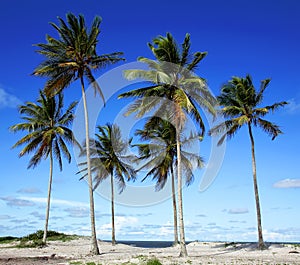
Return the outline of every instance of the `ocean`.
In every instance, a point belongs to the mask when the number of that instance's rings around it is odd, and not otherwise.
[[[119,240],[121,241],[117,241],[117,243],[124,244],[136,247],[149,248],[165,248],[170,247],[173,245],[173,241],[127,241]],[[112,242],[110,241],[106,241],[105,239],[105,242]],[[186,242],[186,244],[190,243],[191,242]]]
[[[121,241],[117,241],[117,243],[124,244],[136,247],[147,248],[165,248],[170,247],[173,245],[173,241],[133,241],[119,240]],[[282,244],[286,244],[299,245],[300,243],[290,242],[264,242],[268,245],[269,244],[278,244],[278,245]],[[234,243],[250,244],[255,243],[257,242],[236,242]],[[186,241],[186,245],[192,242],[194,241]],[[109,243],[112,241],[108,240],[102,240]],[[227,243],[225,242],[217,241],[220,243]]]

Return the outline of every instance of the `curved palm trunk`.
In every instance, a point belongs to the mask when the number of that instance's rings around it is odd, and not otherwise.
[[[172,245],[176,246],[177,245],[179,241],[178,240],[178,231],[177,214],[176,196],[175,187],[175,178],[173,168],[173,166],[171,166],[171,170],[172,188],[172,195],[173,209],[174,227],[174,244]]]
[[[113,174],[111,174],[111,208],[112,214],[111,212],[112,218],[112,245],[114,246],[116,244],[115,235],[115,221],[114,214],[115,216],[114,211],[114,183]]]
[[[93,187],[91,171],[90,154],[89,130],[88,113],[87,106],[86,97],[83,78],[81,76],[81,82],[82,94],[84,109],[85,122],[86,136],[86,147],[87,165],[88,181],[89,191],[90,209],[91,229],[91,251],[90,249],[91,254],[99,255],[100,254],[97,242],[95,223],[94,202],[93,191]]]
[[[49,216],[50,208],[50,201],[52,186],[53,168],[53,160],[52,149],[50,152],[50,162],[49,177],[48,190],[47,205],[46,212],[45,225],[43,237],[43,241],[42,239],[43,244],[46,244],[47,235],[48,227]]]
[[[179,127],[177,123],[176,128],[176,138],[177,144],[176,142],[177,152],[177,167],[178,187],[178,203],[179,217],[179,221],[180,241],[180,257],[184,257],[188,256],[185,241],[184,223],[183,214],[183,210],[182,191],[182,180],[181,161],[180,141],[180,138]]]
[[[261,220],[261,214],[259,196],[257,180],[256,167],[255,151],[254,140],[252,132],[252,129],[250,124],[248,124],[248,129],[250,137],[251,143],[252,159],[252,163],[253,179],[254,189],[256,205],[257,218],[258,232],[258,248],[262,251],[265,247],[263,239],[262,229]]]

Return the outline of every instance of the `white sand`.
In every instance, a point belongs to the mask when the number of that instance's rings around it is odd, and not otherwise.
[[[104,265],[119,264],[130,262],[137,264],[142,264],[148,259],[156,257],[163,264],[170,265],[179,264],[266,264],[270,265],[289,264],[300,264],[300,254],[292,252],[300,252],[300,247],[286,244],[282,245],[278,244],[271,244],[267,250],[260,251],[255,248],[255,244],[239,244],[231,245],[225,248],[224,243],[214,243],[194,242],[187,245],[188,254],[187,258],[178,258],[180,246],[165,248],[141,248],[120,244],[113,246],[109,243],[105,242],[99,242],[101,255],[97,256],[89,255],[90,245],[90,240],[87,238],[80,238],[80,239],[67,242],[50,241],[46,247],[42,248],[12,248],[2,244],[0,246],[0,264],[44,264],[67,265],[75,261],[81,261],[83,265],[87,262],[93,262]],[[44,263],[32,259],[22,262],[22,258],[32,258],[34,257],[49,257],[50,259]],[[15,257],[17,261],[9,263],[8,261]]]

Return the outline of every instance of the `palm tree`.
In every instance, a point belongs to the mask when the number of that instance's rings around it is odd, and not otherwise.
[[[103,180],[110,177],[111,187],[111,200],[112,222],[112,245],[116,244],[115,234],[114,193],[114,176],[117,181],[120,194],[126,186],[125,179],[128,181],[136,178],[136,172],[130,164],[134,158],[126,153],[128,149],[129,143],[124,140],[122,141],[120,128],[116,125],[106,124],[106,126],[97,126],[99,133],[95,134],[96,138],[91,145],[91,171],[95,174],[94,181],[95,183],[94,188],[95,190]],[[86,172],[86,168],[82,170]],[[84,175],[81,179],[85,177]]]
[[[37,52],[45,56],[46,60],[41,63],[35,70],[33,74],[39,76],[48,78],[45,88],[46,95],[54,95],[67,87],[76,80],[80,80],[83,104],[84,108],[86,139],[86,154],[88,173],[89,194],[90,206],[91,230],[91,254],[99,254],[99,250],[97,242],[95,223],[94,206],[94,202],[91,171],[90,161],[89,134],[89,124],[87,104],[85,90],[85,78],[93,86],[95,93],[99,93],[104,102],[104,96],[99,85],[96,81],[92,71],[120,61],[121,52],[117,52],[109,54],[98,55],[96,51],[100,29],[101,18],[96,16],[93,21],[89,31],[85,24],[85,20],[83,15],[76,16],[71,13],[66,14],[67,24],[63,19],[59,18],[60,26],[50,23],[59,34],[59,39],[46,35],[47,44],[36,44],[40,48]]]
[[[209,91],[205,81],[192,73],[196,68],[199,62],[205,57],[206,53],[198,52],[190,54],[190,35],[186,34],[184,41],[180,49],[171,34],[167,33],[167,37],[159,36],[153,40],[153,44],[149,43],[148,45],[157,61],[142,57],[137,60],[144,63],[149,67],[149,70],[134,69],[125,71],[125,77],[130,80],[141,78],[150,84],[145,87],[133,90],[119,95],[119,98],[128,97],[132,97],[137,98],[127,111],[127,115],[136,112],[138,117],[142,117],[147,112],[151,110],[155,110],[154,115],[159,117],[166,113],[169,114],[169,119],[176,128],[176,143],[178,166],[177,165],[178,188],[179,224],[180,232],[180,256],[187,256],[184,229],[183,211],[182,190],[182,175],[180,145],[180,133],[184,127],[187,115],[189,115],[199,126],[199,131],[202,136],[205,130],[205,126],[198,108],[200,106],[212,114],[215,115],[215,100]]]
[[[168,121],[158,117],[151,117],[145,125],[143,130],[136,130],[135,135],[139,135],[141,140],[151,142],[132,145],[138,147],[140,157],[139,159],[148,161],[140,168],[140,170],[145,168],[150,169],[142,181],[151,176],[156,180],[156,190],[161,190],[165,185],[169,176],[171,177],[172,198],[173,208],[174,232],[174,245],[178,245],[178,234],[177,211],[175,181],[174,170],[177,164],[176,137],[176,128]],[[198,135],[191,134],[189,138],[181,140],[182,165],[186,176],[186,184],[189,185],[194,178],[193,173],[194,164],[198,168],[204,167],[202,158],[183,149],[185,146],[189,145],[196,140],[200,140],[203,138]]]
[[[273,141],[282,132],[278,126],[262,118],[269,113],[273,112],[288,103],[284,101],[263,107],[258,106],[262,103],[265,90],[270,82],[270,79],[262,80],[260,89],[257,92],[253,84],[251,76],[247,74],[246,78],[234,77],[224,85],[221,87],[221,95],[218,97],[219,103],[222,107],[221,112],[226,120],[226,121],[216,126],[209,131],[210,135],[223,133],[223,136],[220,138],[219,143],[220,145],[225,139],[227,135],[230,138],[234,136],[237,131],[244,125],[247,126],[251,144],[251,145],[253,180],[255,197],[257,218],[258,234],[258,248],[262,250],[265,248],[262,231],[261,218],[261,214],[257,178],[256,165],[255,150],[253,132],[252,133],[253,127],[260,127],[265,132],[271,136]]]
[[[73,111],[77,104],[77,102],[72,102],[65,112],[63,112],[63,96],[61,93],[54,97],[47,97],[41,92],[37,103],[28,102],[18,108],[24,122],[11,126],[10,128],[13,132],[20,131],[26,131],[29,133],[18,141],[17,141],[13,148],[26,144],[26,145],[18,155],[21,157],[32,152],[35,152],[29,163],[28,168],[34,168],[39,164],[41,160],[49,157],[50,161],[50,166],[48,192],[46,212],[45,226],[42,244],[46,244],[50,206],[50,202],[53,170],[53,155],[58,162],[60,170],[62,170],[62,153],[70,164],[71,160],[71,156],[66,143],[77,143],[73,135],[72,131],[67,127],[71,125],[74,118]]]

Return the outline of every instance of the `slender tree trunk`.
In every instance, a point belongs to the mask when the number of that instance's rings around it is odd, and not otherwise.
[[[254,140],[252,132],[252,129],[250,124],[248,124],[248,128],[251,142],[252,160],[252,164],[253,178],[254,189],[256,205],[257,218],[258,232],[258,248],[262,251],[265,247],[263,239],[262,229],[261,220],[261,214],[259,196],[257,180],[256,167],[255,151]]]
[[[89,192],[90,208],[91,230],[91,248],[90,253],[95,255],[99,255],[100,254],[97,242],[96,232],[95,217],[94,205],[93,188],[92,177],[91,173],[90,152],[89,131],[88,109],[87,108],[86,96],[85,91],[83,78],[81,76],[81,82],[82,94],[84,109],[85,122],[86,136],[86,150],[87,166],[88,180]]]
[[[176,138],[177,144],[176,142],[177,150],[177,163],[178,191],[178,201],[179,217],[179,221],[180,241],[180,257],[186,257],[188,256],[185,242],[184,222],[183,213],[183,209],[182,190],[182,176],[181,165],[180,136],[180,132],[178,124],[176,126]]]
[[[171,170],[172,186],[172,196],[173,208],[174,226],[174,244],[172,245],[176,246],[177,245],[179,241],[178,240],[178,231],[177,214],[176,196],[175,187],[175,178],[173,168],[173,166],[171,166]]]
[[[47,235],[48,227],[49,216],[50,208],[50,201],[52,186],[53,168],[53,158],[52,151],[51,149],[49,156],[50,154],[50,164],[49,177],[48,190],[47,205],[46,212],[45,225],[43,237],[43,241],[42,239],[43,244],[46,244]]]
[[[114,183],[113,174],[111,174],[111,209],[112,213],[111,211],[112,219],[112,245],[114,246],[116,244],[115,235],[115,220],[114,215],[115,217],[114,210]]]

